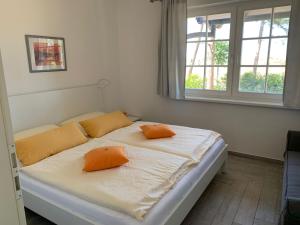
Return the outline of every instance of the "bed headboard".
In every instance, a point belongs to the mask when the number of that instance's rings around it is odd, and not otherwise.
[[[53,90],[20,94],[9,96],[9,102],[13,127],[14,132],[50,123],[58,123],[66,119],[83,113],[95,111],[104,111],[102,106],[101,90],[97,84],[93,84]]]

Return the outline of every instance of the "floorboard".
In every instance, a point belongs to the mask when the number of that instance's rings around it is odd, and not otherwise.
[[[211,183],[182,223],[182,225],[278,225],[280,202],[282,178],[282,166],[277,163],[266,162],[261,160],[245,158],[231,155],[228,161],[227,170],[225,174],[218,174]],[[27,221],[28,225],[55,225],[37,214],[27,209],[26,208]]]

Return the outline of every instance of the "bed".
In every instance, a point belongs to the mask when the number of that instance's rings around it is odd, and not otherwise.
[[[207,135],[214,135],[210,140],[215,140],[209,143],[206,139],[201,139],[202,144],[198,146],[194,144],[196,150],[187,155],[181,153],[175,150],[174,155],[187,158],[194,164],[183,172],[180,177],[176,182],[165,194],[161,196],[159,201],[153,205],[142,219],[137,219],[127,213],[118,210],[114,210],[109,207],[88,200],[80,197],[67,190],[62,189],[31,175],[21,168],[20,177],[25,206],[53,222],[59,225],[64,225],[68,224],[77,225],[145,225],[179,225],[201,195],[207,186],[216,174],[224,165],[227,158],[226,145],[223,139],[213,132]],[[139,137],[131,139],[126,136],[132,137],[141,122],[138,122],[127,128],[122,128],[105,136],[98,140],[106,142],[117,141],[126,145],[139,149],[147,148],[151,151],[162,152],[156,154],[170,154],[169,150],[175,148],[168,148],[166,143],[156,142],[145,143]],[[187,128],[186,132],[197,136],[197,131],[206,132],[205,130]],[[173,129],[180,133],[181,126],[173,126]],[[205,145],[208,151],[205,151],[200,147]],[[184,136],[178,135],[179,138]],[[179,144],[178,150],[181,149]]]

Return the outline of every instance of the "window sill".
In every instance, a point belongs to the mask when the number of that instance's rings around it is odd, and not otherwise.
[[[206,97],[198,97],[186,96],[184,100],[193,101],[207,102],[214,103],[230,104],[237,105],[250,106],[261,107],[272,108],[285,109],[290,109],[282,105],[282,103],[268,102],[253,101],[245,100],[227,99],[216,98]]]

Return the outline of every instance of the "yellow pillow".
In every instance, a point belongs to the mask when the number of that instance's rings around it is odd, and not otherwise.
[[[93,138],[97,138],[117,129],[131,125],[133,122],[126,116],[121,112],[119,111],[115,111],[117,112],[114,112],[103,115],[98,116],[98,117],[83,121],[80,122],[80,124],[85,130],[89,136]]]
[[[69,124],[64,126],[41,133],[33,136],[16,141],[16,149],[18,158],[22,163],[25,166],[31,165],[48,157],[55,154],[67,149],[71,148],[84,143],[89,140],[85,137],[76,124]]]
[[[141,129],[144,135],[147,139],[151,139],[166,138],[172,137],[177,134],[176,133],[170,129],[167,125],[161,124],[155,124],[151,125],[144,125],[140,126]]]
[[[15,141],[16,141],[33,136],[38,134],[41,133],[54,129],[60,127],[54,124],[48,124],[50,125],[46,125],[29,129],[28,130],[24,130],[14,134],[14,137]]]
[[[88,135],[85,131],[83,127],[78,123],[81,121],[82,121],[94,118],[100,115],[104,115],[106,113],[102,112],[91,112],[93,113],[88,113],[77,116],[69,119],[65,121],[60,123],[60,127],[61,126],[71,123],[76,123],[77,125],[83,133],[85,136],[89,136]]]
[[[122,146],[106,146],[108,147],[103,147],[94,149],[85,154],[85,164],[83,170],[87,172],[89,172],[107,169],[121,166],[129,161]]]

